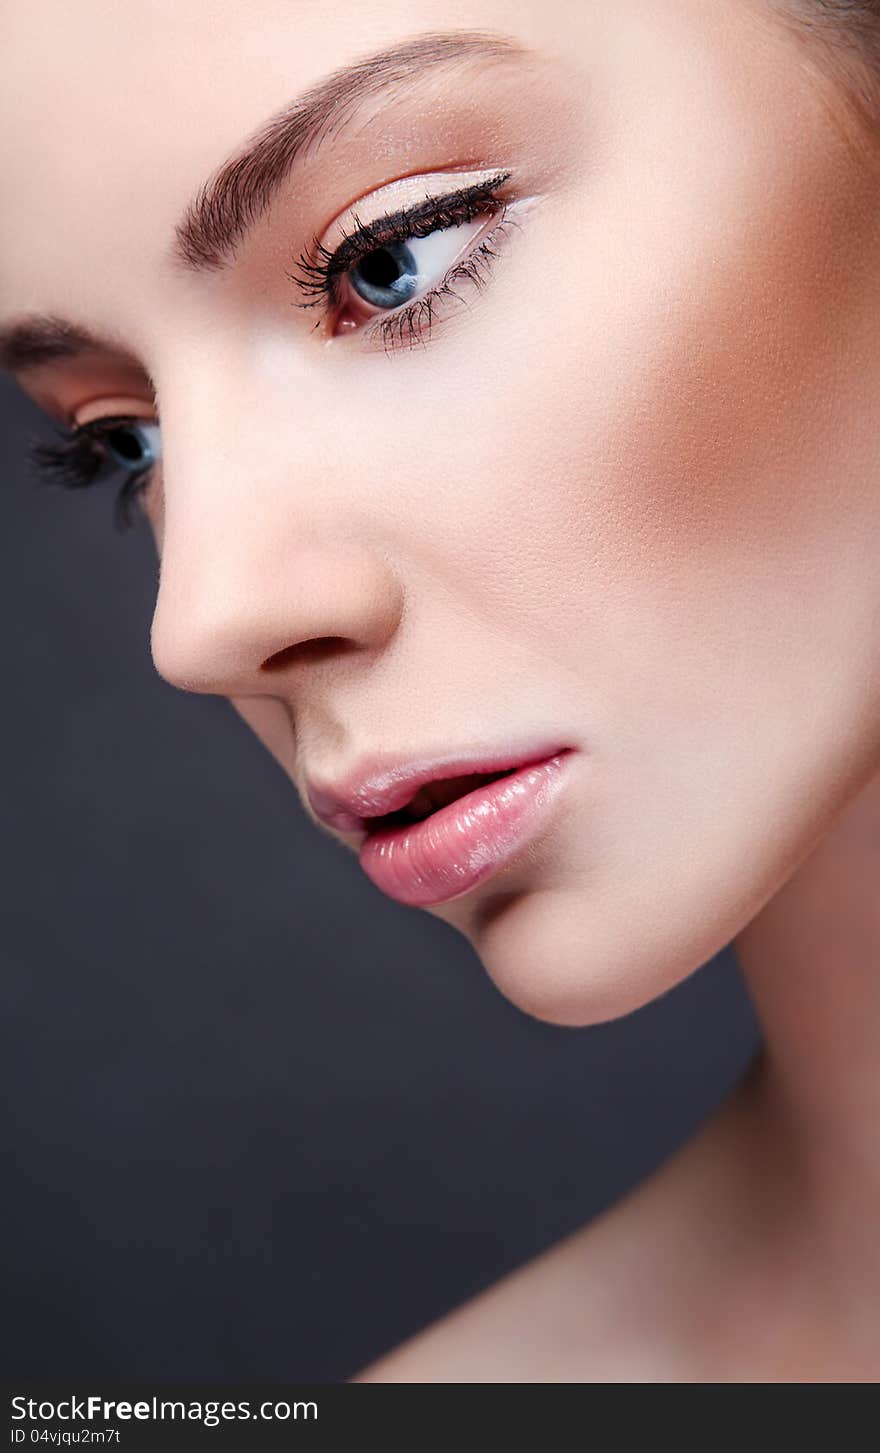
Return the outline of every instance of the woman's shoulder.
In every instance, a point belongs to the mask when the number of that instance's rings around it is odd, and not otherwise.
[[[653,1325],[649,1338],[644,1313],[649,1296],[647,1259],[650,1233],[637,1198],[626,1201],[517,1269],[362,1370],[353,1382],[536,1382],[608,1380],[633,1380],[634,1368],[652,1378],[660,1375],[664,1352]]]
[[[724,1318],[718,1315],[719,1304],[731,1312],[738,1297],[735,1277],[747,1277],[744,1242],[734,1263],[730,1256],[732,1225],[742,1226],[739,1145],[730,1103],[655,1172],[599,1216],[360,1371],[353,1382],[545,1382],[695,1380],[709,1364],[723,1365],[727,1357]]]

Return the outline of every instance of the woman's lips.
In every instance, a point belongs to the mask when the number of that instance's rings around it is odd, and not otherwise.
[[[493,781],[481,785],[418,822],[379,826],[370,830],[359,851],[359,862],[370,880],[391,898],[411,906],[439,905],[461,895],[497,872],[540,828],[565,783],[568,752],[560,752],[542,762],[534,762]]]

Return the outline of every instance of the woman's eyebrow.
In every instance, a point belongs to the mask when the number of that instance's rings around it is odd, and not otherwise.
[[[236,246],[262,216],[299,158],[352,119],[364,101],[383,92],[402,89],[426,72],[441,65],[460,65],[474,60],[523,59],[533,53],[512,36],[478,29],[421,33],[340,68],[319,81],[264,123],[254,136],[201,187],[177,224],[167,258],[170,265],[191,274],[219,270],[229,262]],[[125,353],[118,339],[103,338],[59,316],[33,314],[0,330],[0,368],[14,374],[97,349]]]
[[[327,76],[266,122],[259,132],[204,185],[176,229],[170,259],[189,273],[223,267],[238,240],[257,222],[303,152],[320,142],[331,129],[336,132],[366,99],[385,91],[402,88],[428,70],[442,64],[525,56],[526,50],[514,37],[481,31],[447,31],[422,34],[343,67]]]

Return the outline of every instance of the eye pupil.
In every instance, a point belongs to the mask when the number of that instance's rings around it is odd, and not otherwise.
[[[364,255],[350,274],[351,284],[364,300],[376,306],[395,307],[406,301],[415,293],[421,281],[417,264],[410,249],[403,243],[391,243]]]
[[[398,261],[386,247],[368,255],[364,260],[361,267],[361,273],[365,280],[373,286],[388,287],[401,275],[400,265]]]
[[[107,437],[108,445],[114,455],[124,464],[139,463],[144,453],[143,445],[129,428],[120,428],[112,431]]]

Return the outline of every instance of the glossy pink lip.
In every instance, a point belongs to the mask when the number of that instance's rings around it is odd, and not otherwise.
[[[373,779],[374,796],[362,789],[356,799],[351,791],[342,803],[339,795],[308,793],[316,814],[342,831],[360,830],[364,835],[359,854],[361,866],[376,886],[397,901],[413,906],[438,905],[460,896],[500,870],[539,828],[566,781],[566,763],[571,749],[564,748],[541,760],[531,759],[500,778],[478,786],[419,821],[387,823],[377,819],[408,804],[423,783],[456,776],[505,770],[507,763],[444,763],[441,776],[420,771]],[[379,806],[380,812],[354,815],[351,806]]]
[[[373,883],[394,900],[413,906],[438,905],[464,894],[497,872],[539,828],[564,783],[566,754],[558,754],[540,763],[534,763],[474,789],[418,822],[375,828],[360,847],[360,864]]]
[[[312,780],[306,781],[306,793],[314,815],[328,826],[344,834],[367,832],[375,824],[369,821],[405,807],[425,783],[473,774],[501,772],[547,760],[570,749],[556,741],[539,745],[532,749],[476,753],[472,755],[446,755],[404,763],[374,759],[335,784],[322,785]]]

